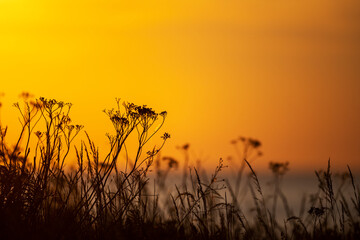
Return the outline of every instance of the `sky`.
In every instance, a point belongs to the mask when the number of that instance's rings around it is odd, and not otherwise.
[[[16,111],[11,105],[23,91],[30,92],[36,97],[54,98],[73,103],[72,113],[73,121],[85,125],[85,129],[101,147],[106,144],[105,132],[111,131],[111,126],[102,109],[115,107],[115,97],[140,105],[145,104],[158,111],[166,110],[168,114],[163,130],[172,134],[162,154],[175,156],[181,161],[182,155],[176,147],[190,142],[191,160],[201,159],[206,167],[213,168],[221,157],[225,159],[236,154],[230,141],[241,136],[250,137],[261,140],[263,156],[254,162],[255,168],[266,170],[270,161],[282,162],[289,161],[291,171],[310,171],[325,167],[329,158],[335,168],[345,172],[347,163],[354,169],[360,170],[360,2],[356,0],[226,0],[168,1],[76,0],[48,1],[0,0],[0,87],[2,107],[0,117],[14,136],[19,128]]]

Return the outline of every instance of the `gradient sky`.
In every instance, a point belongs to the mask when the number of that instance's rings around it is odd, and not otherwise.
[[[22,91],[29,91],[37,97],[42,96],[72,102],[74,106],[72,112],[74,121],[85,125],[87,131],[101,144],[106,143],[105,132],[110,130],[110,126],[101,110],[115,106],[115,96],[140,105],[145,104],[159,111],[168,110],[168,117],[163,130],[170,132],[172,137],[163,154],[180,156],[175,147],[190,142],[192,159],[202,158],[207,166],[214,166],[220,158],[235,154],[229,141],[241,135],[259,139],[263,144],[264,156],[255,163],[257,169],[267,168],[268,161],[290,161],[291,170],[310,170],[326,167],[328,157],[339,170],[345,170],[346,163],[360,171],[360,1],[356,0],[220,0],[175,1],[69,0],[56,1],[20,0],[0,0],[0,91],[6,94],[0,98],[3,104],[0,114],[3,121],[13,129],[17,129],[16,111],[10,107]]]

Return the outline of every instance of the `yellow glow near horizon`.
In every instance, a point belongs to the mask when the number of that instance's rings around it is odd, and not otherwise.
[[[360,142],[359,138],[360,106],[360,65],[360,4],[358,0],[264,1],[260,0],[230,1],[123,1],[119,0],[87,1],[82,0],[44,1],[0,1],[0,76],[3,107],[0,116],[11,127],[16,128],[16,112],[9,107],[21,91],[28,91],[39,97],[54,98],[74,103],[73,112],[74,120],[86,126],[86,130],[100,142],[105,142],[104,133],[110,129],[101,110],[114,106],[114,97],[140,104],[145,104],[159,111],[167,110],[169,114],[164,129],[173,135],[163,154],[180,156],[174,146],[190,142],[194,160],[202,157],[208,166],[213,167],[221,156],[235,155],[229,142],[240,135],[255,137],[263,142],[264,157],[254,164],[259,168],[265,169],[269,161],[290,161],[291,169],[311,169],[323,167],[330,156],[334,165],[343,169],[346,163],[360,170]]]

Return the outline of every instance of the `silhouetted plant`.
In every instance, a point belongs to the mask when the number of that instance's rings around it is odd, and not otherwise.
[[[180,184],[170,188],[168,178],[172,170],[177,169],[181,161],[168,156],[160,158],[159,153],[170,136],[167,132],[161,136],[161,144],[157,147],[148,146],[150,141],[163,125],[166,118],[166,112],[157,113],[149,107],[116,101],[116,108],[104,111],[113,126],[113,132],[107,134],[109,150],[104,153],[86,131],[85,137],[78,146],[74,147],[73,142],[82,130],[84,126],[73,124],[70,117],[71,104],[51,99],[40,98],[34,101],[29,93],[22,93],[23,103],[13,104],[19,112],[21,126],[18,139],[13,146],[8,145],[6,140],[8,129],[0,123],[0,239],[21,239],[25,238],[42,239],[234,239],[357,239],[360,233],[360,198],[359,187],[349,167],[346,173],[332,175],[329,159],[327,170],[316,172],[319,185],[318,192],[304,199],[302,208],[309,207],[307,212],[303,211],[297,216],[293,213],[280,186],[288,170],[288,163],[270,162],[269,167],[273,175],[273,194],[269,200],[264,195],[263,188],[251,162],[260,156],[261,141],[250,138],[240,138],[232,142],[238,154],[239,164],[235,170],[235,178],[234,183],[225,176],[221,176],[225,165],[221,158],[210,179],[198,167],[192,167],[189,160],[189,143],[179,148],[185,155],[183,172],[179,179]],[[255,211],[248,216],[243,212],[250,207],[242,203],[239,198],[244,196],[249,189],[251,194]],[[283,220],[278,214],[278,197],[282,200],[286,215]],[[131,160],[129,144],[131,136],[135,137],[136,147]],[[75,156],[76,166],[70,168],[66,166],[67,161]],[[249,170],[248,184],[243,184],[245,167]],[[347,186],[353,191],[349,197],[345,191]],[[150,171],[154,164],[155,174]]]

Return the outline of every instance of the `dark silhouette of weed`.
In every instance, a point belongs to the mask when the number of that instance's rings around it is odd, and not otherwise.
[[[158,113],[145,105],[139,106],[132,103],[122,103],[117,99],[115,108],[104,111],[113,127],[113,132],[107,134],[109,150],[105,155],[86,131],[85,137],[78,146],[74,146],[73,141],[83,130],[83,126],[72,123],[70,115],[72,104],[52,99],[40,98],[33,101],[32,94],[22,93],[23,103],[15,103],[14,107],[19,111],[21,127],[18,138],[13,146],[9,145],[6,140],[8,129],[0,123],[0,239],[183,239],[356,239],[360,234],[360,198],[359,187],[349,166],[347,173],[332,175],[329,159],[327,170],[315,172],[318,182],[318,192],[304,199],[299,215],[295,215],[281,187],[283,181],[288,170],[289,163],[270,162],[269,167],[273,176],[273,194],[268,198],[265,194],[259,178],[250,163],[261,156],[261,142],[251,138],[240,137],[232,142],[238,155],[238,161],[231,159],[230,164],[235,164],[234,181],[223,175],[223,170],[227,167],[222,158],[209,178],[199,166],[191,167],[189,152],[190,145],[186,144],[179,148],[184,154],[184,166],[178,182],[172,188],[168,176],[180,166],[180,161],[170,156],[160,157],[160,151],[171,135],[164,133],[160,138],[162,142],[159,147],[149,146],[150,140],[159,132],[167,116],[166,112]],[[249,191],[253,201],[253,211],[249,214],[245,213],[251,206],[244,204],[241,200]],[[129,138],[135,137],[136,147],[130,160]],[[282,201],[285,217],[281,218],[278,213],[278,198]],[[72,158],[76,158],[76,166],[69,168],[65,165]],[[351,190],[351,196],[345,190],[348,186]]]

